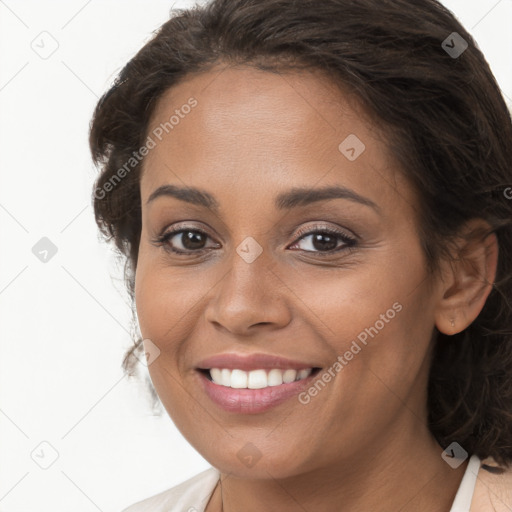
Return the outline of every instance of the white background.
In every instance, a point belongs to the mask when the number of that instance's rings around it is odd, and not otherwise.
[[[140,499],[175,485],[209,466],[181,436],[164,412],[158,417],[143,385],[124,377],[120,365],[125,350],[130,344],[131,313],[120,270],[108,246],[99,242],[89,197],[96,172],[90,161],[87,142],[89,121],[95,104],[120,69],[151,36],[152,31],[168,19],[170,7],[188,7],[192,2],[99,0],[38,1],[34,0],[0,0],[0,248],[0,344],[0,511],[115,512]],[[510,106],[512,95],[512,0],[445,0],[444,5],[451,8],[476,39],[491,65]],[[43,237],[49,237],[58,251],[46,264],[35,257],[31,248]],[[46,51],[59,44],[53,55],[44,60],[33,49],[43,38]],[[59,457],[47,470],[39,466],[51,463],[54,449]]]

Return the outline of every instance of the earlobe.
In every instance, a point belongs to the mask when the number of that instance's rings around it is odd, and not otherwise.
[[[444,334],[453,335],[464,330],[476,319],[483,308],[490,293],[495,280],[498,261],[498,240],[488,223],[481,219],[475,219],[467,224],[462,234],[455,244],[456,248],[452,256],[452,260],[445,262],[443,274],[444,278],[441,284],[439,301],[436,311],[435,321],[437,329]]]

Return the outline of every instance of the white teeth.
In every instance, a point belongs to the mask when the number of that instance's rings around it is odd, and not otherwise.
[[[308,377],[310,375],[311,371],[311,369],[302,369],[297,372],[297,380],[301,380]]]
[[[219,383],[223,382],[222,381],[222,372],[220,369],[216,368],[212,368],[210,371],[211,376],[213,381]]]
[[[265,370],[253,370],[248,373],[248,383],[247,387],[250,389],[259,389],[267,387],[267,376]]]
[[[232,386],[231,385],[231,371],[228,369],[222,369],[221,372],[221,378],[219,382],[218,383],[228,387]]]
[[[284,370],[278,369],[272,369],[268,371],[261,369],[253,370],[249,372],[237,369],[227,369],[211,368],[210,374],[212,381],[216,384],[238,389],[259,389],[289,383],[307,378],[312,373],[312,368],[302,369],[298,371],[294,369],[288,369]]]
[[[230,387],[235,388],[247,388],[247,384],[248,378],[247,372],[242,371],[242,370],[235,369],[231,371]]]
[[[295,381],[297,375],[297,371],[293,369],[289,369],[285,371],[283,375],[283,383],[289,383]]]
[[[283,373],[281,370],[277,369],[273,369],[271,370],[270,370],[267,376],[267,382],[268,386],[274,386],[281,385],[283,382]]]

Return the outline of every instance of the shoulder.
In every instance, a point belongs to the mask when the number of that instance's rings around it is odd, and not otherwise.
[[[132,505],[121,512],[203,512],[206,505],[218,481],[220,475],[216,469],[212,467],[176,486],[170,489],[139,502]]]
[[[472,501],[471,512],[510,512],[512,509],[512,468],[501,467],[491,458],[482,460],[478,474]]]

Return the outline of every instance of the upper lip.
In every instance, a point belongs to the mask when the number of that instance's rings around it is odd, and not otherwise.
[[[248,371],[259,369],[270,369],[274,368],[285,369],[298,369],[316,368],[310,363],[287,359],[280,356],[258,353],[247,355],[242,355],[234,353],[225,353],[216,355],[202,360],[197,365],[198,369],[224,368],[227,369],[238,369]]]

